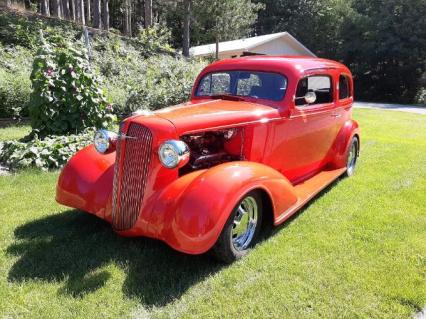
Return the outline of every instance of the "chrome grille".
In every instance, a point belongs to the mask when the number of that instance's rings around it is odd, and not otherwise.
[[[152,143],[152,135],[149,129],[142,125],[135,123],[131,123],[126,134],[126,138],[117,142],[116,155],[116,159],[114,171],[113,198],[112,215],[112,225],[117,230],[125,230],[133,227],[139,215],[143,200],[149,171]]]

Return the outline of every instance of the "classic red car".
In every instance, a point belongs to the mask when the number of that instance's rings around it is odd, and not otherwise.
[[[124,236],[146,236],[162,240],[175,249],[190,254],[200,254],[211,250],[224,261],[231,262],[243,256],[256,241],[260,230],[266,223],[281,224],[330,183],[342,175],[352,176],[359,153],[360,138],[358,124],[352,119],[353,83],[350,70],[340,63],[320,58],[255,56],[219,61],[207,66],[196,79],[189,102],[154,112],[144,111],[138,112],[122,122],[118,134],[102,130],[97,132],[93,144],[78,152],[63,169],[58,182],[56,200],[65,205],[89,212],[109,222],[117,233]]]

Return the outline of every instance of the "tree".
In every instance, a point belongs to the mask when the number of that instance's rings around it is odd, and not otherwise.
[[[131,0],[125,0],[124,3],[125,7],[124,8],[124,32],[127,36],[131,37],[132,35],[132,25],[131,21],[132,13]]]
[[[42,0],[41,3],[41,13],[46,16],[50,16],[49,0]]]
[[[60,11],[61,4],[60,0],[53,0],[52,3],[52,10],[53,16],[60,17],[61,17],[61,9]]]
[[[109,30],[110,25],[109,8],[109,4],[108,0],[103,0],[102,3],[102,26],[104,30]]]
[[[101,28],[101,0],[93,0],[93,27],[98,28],[98,29]]]
[[[69,1],[67,0],[61,0],[61,10],[63,18],[68,19],[70,18],[70,14]]]
[[[359,0],[353,3],[354,12],[350,18],[342,24],[342,46],[339,54],[356,76],[356,86],[358,98],[376,101],[389,101],[405,103],[414,102],[415,97],[422,85],[422,78],[426,69],[426,43],[425,39],[426,21],[426,7],[423,0]]]
[[[87,0],[86,3],[86,17],[85,22],[86,24],[90,24],[91,18],[91,0]]]
[[[145,28],[147,28],[151,27],[153,23],[152,18],[152,0],[145,0],[144,7],[144,22]]]
[[[71,6],[71,11],[72,15],[71,16],[72,20],[75,21],[77,20],[76,7],[77,9],[76,1],[78,0],[70,0]]]
[[[184,12],[183,33],[183,42],[182,46],[183,48],[182,52],[184,56],[189,57],[190,39],[190,29],[191,9],[191,0],[184,0],[183,2]]]

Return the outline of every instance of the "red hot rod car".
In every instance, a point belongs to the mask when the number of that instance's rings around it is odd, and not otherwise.
[[[190,254],[199,254],[211,250],[224,261],[230,262],[243,256],[255,242],[261,228],[268,220],[275,225],[282,223],[325,187],[340,176],[353,174],[359,152],[360,138],[358,124],[352,119],[353,87],[351,72],[344,65],[325,59],[299,57],[272,57],[258,56],[219,61],[207,66],[196,79],[189,102],[154,112],[141,111],[122,121],[118,134],[103,130],[96,132],[94,143],[80,151],[65,166],[59,178],[56,198],[59,203],[91,213],[109,222],[117,233],[124,236],[146,236],[162,240],[175,249]]]

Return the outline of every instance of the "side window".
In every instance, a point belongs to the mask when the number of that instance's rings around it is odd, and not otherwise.
[[[349,97],[350,97],[350,92],[349,79],[348,77],[344,75],[340,75],[339,80],[339,99],[345,99]]]
[[[214,73],[203,78],[199,86],[197,94],[199,95],[203,95],[226,94],[230,93],[230,86],[231,78],[229,73]]]
[[[333,98],[331,80],[331,76],[321,75],[314,75],[304,78],[299,81],[296,93],[296,98],[295,102],[297,106],[303,106],[320,104],[333,102]],[[308,104],[305,99],[305,95],[309,92],[314,92],[316,97],[315,102]]]

